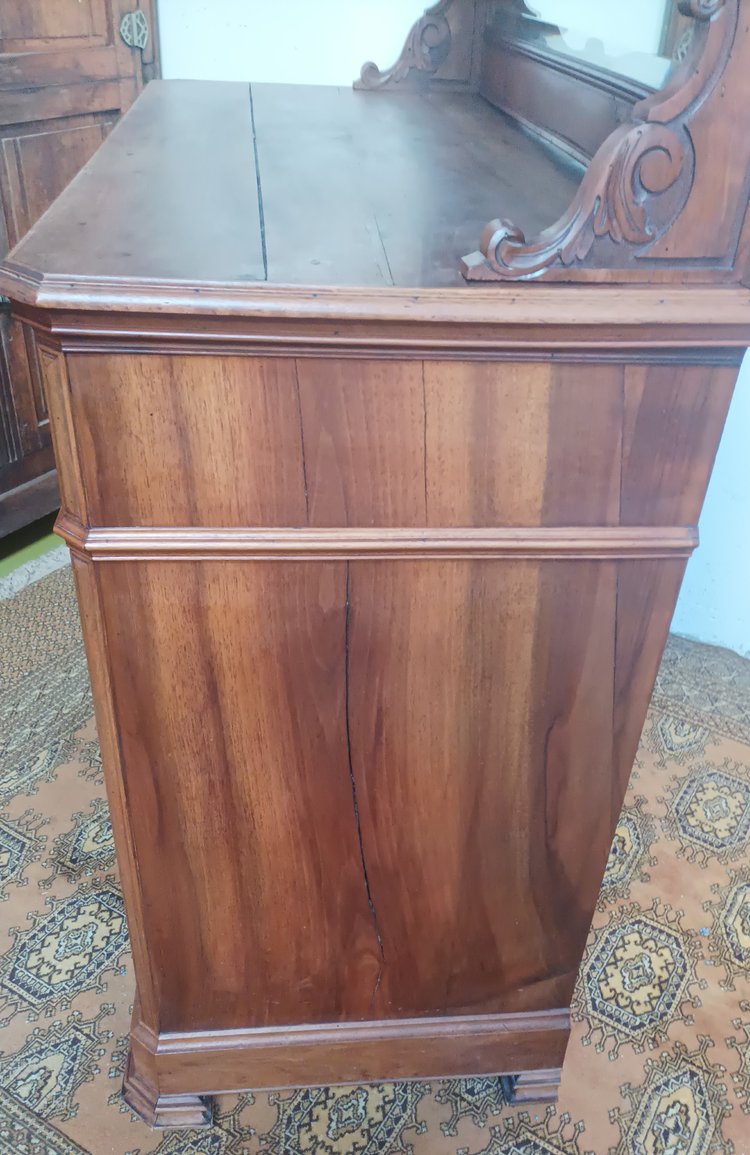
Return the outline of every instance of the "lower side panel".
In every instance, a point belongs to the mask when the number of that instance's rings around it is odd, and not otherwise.
[[[148,1025],[163,1034],[399,1020],[511,1015],[568,1006],[625,788],[613,780],[617,562],[584,560],[403,560],[338,562],[120,562],[96,564],[127,812],[132,834],[157,1016]]]

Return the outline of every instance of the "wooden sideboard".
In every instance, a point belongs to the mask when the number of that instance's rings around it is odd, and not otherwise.
[[[488,4],[441,2],[411,32],[401,61],[387,73],[369,64],[357,90],[176,82],[151,84],[78,178],[2,265],[0,285],[38,341],[63,495],[58,530],[71,546],[137,978],[126,1100],[160,1127],[207,1123],[212,1093],[251,1088],[486,1073],[503,1074],[516,1100],[554,1098],[568,1038],[570,999],[653,684],[750,327],[747,275],[749,0],[683,4],[697,22],[689,56],[660,91],[633,100],[622,123],[598,144],[588,167],[527,114],[499,112],[486,89],[498,43]]]

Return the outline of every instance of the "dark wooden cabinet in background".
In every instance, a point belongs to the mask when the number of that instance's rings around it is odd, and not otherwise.
[[[122,17],[135,9],[139,0],[0,0],[0,258],[18,243],[95,152],[119,116],[130,107],[144,83],[158,72],[158,43],[153,0],[140,0],[139,6],[150,32],[144,49],[126,44],[121,32]],[[58,507],[59,495],[39,359],[33,330],[10,316],[9,302],[0,298],[0,537]]]

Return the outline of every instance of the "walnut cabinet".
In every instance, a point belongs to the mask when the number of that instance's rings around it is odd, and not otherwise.
[[[389,72],[368,64],[355,90],[153,82],[76,180],[1,266],[0,287],[36,336],[63,494],[58,527],[72,553],[138,984],[125,1097],[153,1125],[197,1125],[210,1119],[210,1094],[249,1088],[486,1073],[502,1074],[516,1100],[554,1098],[568,1040],[570,999],[650,696],[742,356],[750,340],[750,293],[747,288],[750,54],[747,0],[683,3],[691,41],[660,89],[639,88],[528,47],[495,4],[439,3],[410,32],[402,58]],[[622,106],[575,131],[532,97],[529,74],[545,93],[559,84],[615,89]]]

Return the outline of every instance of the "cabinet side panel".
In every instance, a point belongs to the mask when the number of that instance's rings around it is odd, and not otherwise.
[[[94,525],[357,527],[411,527],[616,525],[618,521],[624,370],[620,364],[482,363],[271,358],[77,354],[69,357],[77,424]]]
[[[348,762],[345,710],[346,570],[345,564],[117,563],[101,567],[100,577],[131,822],[145,895],[145,928],[161,990],[161,1030],[223,1029],[365,1017],[382,963],[363,874]]]
[[[500,362],[491,364],[459,363],[425,363],[425,454],[428,525],[485,525],[540,526],[617,524],[618,512],[623,367],[618,365],[571,365]]]
[[[300,395],[300,419],[304,440],[310,523],[314,527],[347,526],[388,526],[421,527],[426,525],[424,466],[424,423],[422,366],[420,362],[315,360],[297,361]]]
[[[91,525],[153,525],[237,526],[246,524],[302,526],[306,524],[305,486],[294,362],[289,360],[236,357],[105,355],[70,355],[69,362],[78,432],[89,492]]]
[[[444,563],[351,563],[349,713],[353,773],[358,785],[364,852],[386,960],[375,1009],[385,1015],[495,1012],[561,1006],[569,1002],[617,817],[611,806],[611,746],[615,568],[611,563],[474,562]]]
[[[633,365],[626,368],[622,480],[621,519],[623,525],[692,525],[698,521],[738,372],[737,368],[681,365]]]

